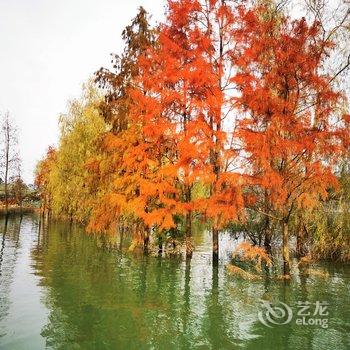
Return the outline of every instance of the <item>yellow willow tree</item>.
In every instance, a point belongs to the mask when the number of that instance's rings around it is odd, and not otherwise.
[[[311,208],[327,197],[328,190],[337,186],[335,167],[349,146],[349,116],[342,114],[340,107],[343,100],[341,94],[331,87],[331,77],[321,73],[323,63],[332,47],[330,43],[324,41],[320,24],[316,21],[309,26],[304,19],[293,20],[281,14],[277,16],[266,7],[262,6],[249,10],[240,7],[240,25],[236,32],[237,54],[235,61],[238,71],[233,80],[240,92],[236,99],[236,104],[243,114],[238,127],[238,135],[242,143],[245,172],[250,178],[254,188],[265,194],[264,207],[255,204],[252,208],[278,222],[281,226],[283,265],[284,275],[290,275],[289,234],[288,228],[291,215],[296,208]]]
[[[91,81],[83,87],[83,92],[81,98],[71,101],[69,104],[67,113],[60,116],[60,133],[59,146],[56,152],[55,164],[51,169],[48,181],[50,185],[52,201],[51,205],[54,216],[64,216],[76,221],[85,222],[90,216],[92,207],[100,195],[102,188],[94,188],[91,184],[87,164],[92,158],[101,157],[99,144],[103,135],[108,127],[99,113],[99,104],[101,100],[101,95]]]

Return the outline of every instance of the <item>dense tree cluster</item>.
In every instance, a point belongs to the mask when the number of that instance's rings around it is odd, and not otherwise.
[[[306,243],[313,239],[318,252],[323,251],[328,239],[338,241],[339,237],[349,247],[349,222],[338,218],[348,211],[349,198],[346,159],[349,148],[349,121],[346,94],[335,84],[346,70],[346,63],[337,71],[325,69],[335,50],[334,37],[328,34],[319,16],[291,19],[279,5],[270,0],[241,4],[223,0],[168,0],[166,20],[155,28],[150,27],[146,11],[142,9],[123,33],[125,49],[121,56],[113,56],[113,70],[101,69],[96,73],[95,88],[91,82],[85,89],[82,99],[70,103],[69,113],[61,117],[61,139],[57,150],[50,148],[46,156],[38,165],[36,183],[41,193],[44,209],[86,223],[92,232],[129,232],[133,238],[133,246],[141,245],[147,250],[151,241],[161,247],[183,240],[188,259],[193,251],[192,234],[194,221],[203,221],[212,232],[214,264],[218,259],[220,230],[232,228],[247,232],[254,244],[263,246],[270,252],[272,238],[281,239],[284,274],[290,273],[290,237],[296,237],[297,254],[307,254]],[[341,228],[327,237],[324,220],[316,227],[311,218],[331,209]],[[332,254],[350,257],[341,244],[337,243]]]

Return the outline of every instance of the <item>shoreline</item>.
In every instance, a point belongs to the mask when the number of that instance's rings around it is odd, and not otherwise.
[[[3,207],[0,208],[0,215],[3,216],[7,214],[21,214],[30,213],[39,212],[40,208],[39,208],[32,206],[25,206],[21,207],[17,206],[12,206],[7,209],[7,210]]]

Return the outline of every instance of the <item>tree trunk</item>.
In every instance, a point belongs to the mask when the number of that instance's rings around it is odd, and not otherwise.
[[[284,221],[283,222],[283,250],[282,248],[283,256],[283,272],[285,276],[289,276],[290,274],[290,266],[289,247],[289,237],[288,226],[288,222]]]
[[[148,252],[150,237],[150,228],[149,230],[146,226],[144,229],[143,236],[143,246],[144,252]]]
[[[272,254],[271,239],[271,232],[269,228],[267,230],[266,228],[264,239],[264,247],[266,251],[271,258]]]
[[[212,233],[213,251],[212,250],[213,263],[215,265],[217,265],[219,260],[219,230],[215,228],[212,229]]]
[[[296,253],[299,258],[304,257],[308,254],[308,250],[306,244],[305,239],[307,236],[307,232],[305,227],[303,223],[301,222],[298,228],[297,234],[296,249]]]
[[[5,208],[6,214],[8,211],[8,182],[9,162],[9,157],[10,137],[10,133],[8,121],[7,119],[5,129],[6,136],[5,134],[5,168],[4,181],[5,201]]]
[[[119,246],[119,250],[122,251],[123,245],[124,231],[124,227],[125,229],[124,223],[122,223],[120,229],[120,237]]]
[[[185,237],[186,255],[186,258],[191,258],[192,256],[193,250],[192,241],[191,243],[192,235],[192,217],[191,212],[190,212],[186,214],[186,220],[185,224],[186,228]]]

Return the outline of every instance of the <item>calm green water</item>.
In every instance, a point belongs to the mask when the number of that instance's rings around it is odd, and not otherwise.
[[[191,262],[187,263],[178,258],[159,258],[132,254],[106,248],[105,244],[86,235],[81,228],[55,222],[44,228],[36,216],[11,217],[6,224],[3,218],[0,222],[0,349],[40,349],[44,348],[65,349],[219,349],[326,349],[342,350],[350,349],[350,270],[348,266],[325,265],[313,267],[326,275],[320,277],[314,273],[302,275],[296,270],[295,277],[289,282],[266,280],[251,282],[240,280],[229,275],[224,266],[235,242],[223,234],[220,266],[213,270],[211,266],[210,238],[206,233],[195,237],[197,249]],[[259,321],[258,312],[264,310],[260,300],[281,301],[288,304],[293,312],[293,319],[285,325],[274,325],[271,329]],[[328,328],[323,328],[319,325],[296,325],[297,302],[307,302],[328,302],[327,315]]]

